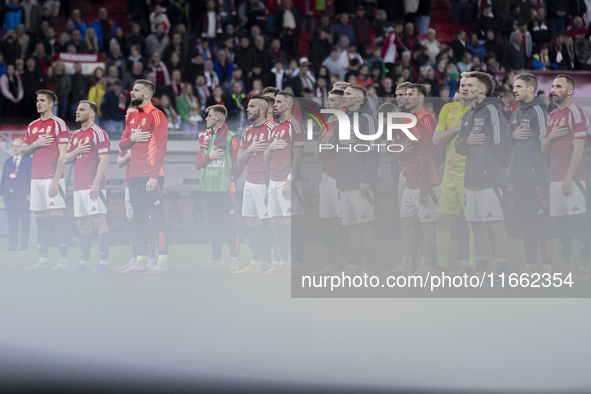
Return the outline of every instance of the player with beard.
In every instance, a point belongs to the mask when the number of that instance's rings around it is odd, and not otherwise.
[[[94,123],[95,117],[98,109],[95,103],[83,99],[78,105],[76,113],[76,122],[81,125],[81,129],[77,131],[71,136],[68,150],[63,160],[58,163],[58,168],[62,171],[66,164],[74,163],[74,212],[80,234],[79,246],[81,259],[79,264],[65,272],[90,272],[90,256],[92,240],[92,223],[97,228],[99,241],[100,262],[95,272],[104,272],[108,270],[108,262],[110,240],[106,217],[107,211],[105,173],[109,163],[110,142],[106,132]]]
[[[243,133],[241,146],[237,158],[237,164],[246,166],[246,179],[243,194],[242,215],[246,217],[249,230],[249,238],[252,255],[252,261],[248,266],[235,273],[263,273],[263,263],[270,263],[271,241],[266,235],[265,227],[268,227],[269,214],[265,198],[267,191],[268,173],[263,153],[267,149],[273,124],[267,120],[269,101],[264,96],[253,96],[249,101],[246,112],[249,121],[253,122],[252,126],[247,127]]]
[[[546,133],[546,127],[548,115],[547,106],[541,98],[534,97],[538,87],[536,76],[529,74],[523,74],[515,78],[513,85],[513,92],[520,107],[511,114],[509,127],[513,138],[514,151],[512,167],[512,174],[515,206],[518,221],[521,228],[526,255],[525,273],[532,273],[537,271],[537,252],[538,242],[542,258],[542,272],[550,272],[552,259],[552,240],[549,219],[548,194],[550,179],[550,170],[548,156],[541,151],[541,143]]]
[[[375,219],[375,204],[374,191],[377,186],[377,171],[380,155],[377,149],[371,149],[366,152],[356,152],[352,146],[359,140],[352,134],[349,140],[339,140],[339,133],[333,133],[327,142],[336,148],[329,150],[330,154],[337,159],[336,166],[336,185],[340,193],[342,208],[342,225],[350,231],[350,243],[348,264],[343,271],[345,275],[368,274],[373,273],[377,241],[374,227],[372,223]],[[374,135],[377,131],[377,123],[372,115],[372,110],[366,99],[367,93],[363,86],[351,83],[346,89],[343,96],[343,107],[351,125],[365,135]]]
[[[449,252],[452,241],[451,226],[456,218],[456,229],[457,259],[460,264],[461,269],[467,270],[470,265],[470,248],[473,248],[473,241],[469,227],[465,220],[465,200],[466,190],[464,184],[466,158],[458,154],[455,147],[455,138],[460,129],[462,116],[470,109],[472,102],[464,98],[468,93],[463,89],[467,80],[467,73],[463,73],[460,83],[460,90],[455,94],[453,102],[445,104],[440,111],[438,124],[433,135],[433,144],[437,147],[446,146],[445,167],[436,211],[437,253],[439,265],[445,271],[449,270]]]
[[[268,190],[268,204],[269,214],[273,217],[274,238],[278,246],[279,262],[264,274],[285,274],[290,275],[292,271],[289,264],[292,222],[292,216],[303,215],[302,199],[303,186],[301,182],[302,178],[300,167],[303,159],[304,140],[305,138],[303,126],[291,115],[296,101],[292,93],[282,91],[276,95],[274,106],[274,113],[279,119],[271,133],[270,143],[264,153],[265,161],[270,162],[270,180]],[[293,274],[300,272],[303,256],[303,240],[297,228],[294,234],[294,241],[291,247],[294,260]]]
[[[503,189],[506,184],[505,173],[512,151],[512,143],[507,123],[498,98],[489,98],[494,89],[494,82],[490,74],[479,72],[469,72],[461,97],[472,102],[472,107],[463,115],[461,128],[456,139],[456,150],[459,155],[466,156],[464,184],[466,188],[466,219],[469,223],[474,235],[475,251],[475,274],[481,278],[487,270],[490,250],[489,241],[489,231],[494,238],[496,274],[506,273],[508,268],[508,238],[504,222],[503,203]]]
[[[410,130],[417,139],[416,150],[411,154],[406,156],[406,173],[407,183],[401,201],[400,215],[401,231],[402,261],[397,274],[408,275],[412,273],[412,257],[415,246],[418,242],[415,235],[416,218],[420,221],[423,234],[423,245],[422,260],[417,274],[425,275],[431,270],[436,248],[436,235],[435,220],[440,181],[437,169],[437,151],[432,142],[432,137],[436,122],[432,114],[426,110],[423,105],[426,94],[424,86],[419,84],[413,84],[406,90],[406,109],[417,118],[417,125]]]
[[[228,114],[227,109],[219,104],[206,108],[206,123],[210,134],[209,143],[201,145],[195,164],[197,170],[203,170],[198,186],[198,190],[203,192],[204,199],[209,219],[212,245],[212,260],[198,270],[218,270],[222,268],[221,259],[223,245],[226,241],[229,246],[231,259],[230,264],[230,270],[238,270],[239,239],[237,234],[235,214],[234,197],[236,190],[235,180],[239,178],[240,172],[237,165],[237,156],[240,145],[235,133],[231,132],[225,122]]]
[[[166,237],[166,224],[164,215],[162,194],[164,182],[164,175],[163,164],[167,150],[168,130],[168,122],[166,116],[152,105],[151,101],[155,91],[155,85],[149,80],[137,80],[130,94],[132,106],[137,106],[137,110],[130,113],[127,118],[126,127],[119,144],[121,151],[131,149],[131,156],[129,182],[130,198],[134,213],[135,227],[131,231],[138,231],[135,238],[136,242],[137,260],[128,268],[119,272],[124,273],[136,273],[148,271],[147,263],[151,226],[158,232],[158,263],[149,273],[163,273],[168,271],[168,241]]]
[[[572,99],[575,88],[575,82],[569,75],[558,75],[553,82],[551,93],[558,107],[549,114],[546,134],[541,145],[542,152],[551,152],[550,197],[550,216],[554,217],[559,234],[564,264],[563,274],[567,275],[572,272],[572,245],[574,236],[578,237],[581,268],[575,279],[580,280],[586,280],[590,277],[589,264],[591,236],[586,217],[586,170],[585,155],[587,131],[589,126],[587,117],[581,108],[576,105]]]
[[[33,155],[32,161],[30,210],[36,213],[38,244],[40,256],[38,262],[30,269],[49,269],[48,252],[51,234],[55,233],[58,243],[60,257],[58,264],[52,269],[63,270],[68,268],[67,254],[69,239],[67,226],[63,213],[65,206],[65,180],[62,172],[58,167],[59,160],[63,160],[67,150],[69,139],[69,132],[66,123],[58,117],[52,114],[52,108],[58,98],[51,90],[40,90],[36,92],[37,98],[36,105],[40,118],[30,123],[21,150],[21,156],[25,158]]]
[[[328,265],[321,270],[311,274],[316,275],[330,275],[335,274],[338,270],[339,256],[346,256],[345,247],[348,241],[348,237],[340,219],[342,216],[342,207],[338,189],[336,185],[336,167],[337,161],[336,157],[332,156],[325,150],[321,150],[322,145],[327,143],[328,140],[333,133],[338,122],[335,118],[331,118],[335,120],[327,122],[328,128],[322,128],[318,145],[318,149],[314,154],[315,158],[317,162],[322,161],[322,173],[319,188],[319,215],[323,220],[326,231],[324,233]],[[327,100],[327,109],[343,111],[342,98],[345,92],[342,90],[334,89],[329,92]]]

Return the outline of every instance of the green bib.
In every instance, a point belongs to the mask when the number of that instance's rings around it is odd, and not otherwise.
[[[211,161],[203,171],[197,189],[198,191],[215,192],[230,191],[231,179],[232,162],[230,154],[231,140],[235,135],[234,133],[228,130],[225,141],[222,141],[220,148],[225,150],[225,154],[223,158]],[[212,137],[205,154],[209,154],[215,147],[214,141],[219,141],[220,137],[223,133],[223,131],[216,137]]]

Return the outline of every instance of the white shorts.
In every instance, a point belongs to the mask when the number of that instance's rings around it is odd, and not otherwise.
[[[134,217],[134,213],[132,205],[130,199],[129,189],[127,186],[125,189],[125,198],[126,218],[129,219],[133,219]]]
[[[342,207],[342,222],[343,226],[348,226],[356,224],[360,224],[373,221],[375,220],[375,201],[373,191],[370,190],[368,194],[363,197],[358,189],[351,191],[342,191],[340,192]]]
[[[65,209],[66,206],[65,201],[65,179],[61,178],[59,181],[60,190],[56,196],[52,198],[49,197],[49,189],[53,179],[31,179],[31,190],[30,211],[37,212],[48,210],[61,209]]]
[[[431,191],[428,196],[426,205],[421,205],[419,197],[420,195],[420,189],[410,189],[406,187],[401,199],[400,218],[410,218],[418,216],[420,223],[427,223],[435,221],[437,202],[440,190],[440,184],[431,188]]]
[[[579,214],[586,213],[586,201],[585,194],[580,189],[574,181],[571,184],[571,191],[569,195],[565,197],[562,193],[562,182],[550,182],[550,216],[574,215]],[[586,190],[586,181],[581,181],[584,190]]]
[[[300,199],[303,198],[303,184],[300,182],[292,182],[292,191],[290,196],[284,197],[282,193],[282,190],[286,182],[285,181],[277,182],[271,180],[269,184],[268,211],[271,217],[287,217],[299,215],[303,215],[303,210]]]
[[[265,195],[267,191],[267,185],[263,184],[254,184],[246,181],[244,186],[242,208],[242,216],[247,217],[257,217],[260,219],[266,219],[270,218],[267,205],[265,203]]]
[[[91,190],[82,190],[78,191],[74,191],[74,216],[78,218],[100,214],[107,214],[106,199],[106,191],[101,189],[102,197],[99,195],[96,200],[92,200],[89,194]]]
[[[339,218],[342,217],[342,206],[338,190],[336,186],[336,180],[331,177],[326,173],[322,173],[319,188],[319,217],[325,219]]]
[[[478,190],[473,190],[467,189],[466,192],[465,208],[466,214],[466,221],[477,222],[483,222],[504,220],[503,205],[503,193],[502,189],[497,187]]]

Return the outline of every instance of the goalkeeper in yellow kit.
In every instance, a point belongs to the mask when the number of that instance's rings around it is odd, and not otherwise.
[[[456,240],[457,246],[457,259],[463,270],[474,264],[474,253],[473,238],[467,222],[465,220],[465,200],[466,190],[464,186],[465,167],[466,157],[458,154],[455,148],[455,138],[460,128],[462,117],[472,105],[472,102],[462,98],[462,85],[467,81],[467,73],[463,73],[459,90],[454,97],[454,101],[443,106],[439,116],[439,122],[434,132],[433,141],[434,146],[447,146],[446,151],[445,168],[436,213],[437,243],[437,254],[439,263],[444,271],[449,270],[449,253],[452,240],[451,227],[455,220],[457,224]]]

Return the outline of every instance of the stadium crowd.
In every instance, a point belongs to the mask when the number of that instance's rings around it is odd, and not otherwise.
[[[97,15],[84,19],[79,9],[71,10],[70,1],[6,0],[0,15],[2,34],[0,45],[0,86],[2,93],[2,114],[32,119],[36,117],[34,92],[41,88],[54,91],[59,98],[53,112],[64,119],[74,119],[78,101],[87,99],[95,103],[99,111],[96,122],[110,133],[122,133],[124,116],[134,81],[145,78],[156,84],[155,105],[167,114],[170,129],[196,132],[205,117],[205,108],[216,103],[229,109],[229,123],[244,126],[247,100],[269,86],[293,92],[296,97],[324,98],[337,80],[360,84],[368,89],[372,97],[394,97],[394,87],[403,82],[423,83],[429,97],[453,97],[459,86],[460,72],[483,71],[495,77],[499,94],[511,96],[512,70],[591,70],[591,47],[586,6],[584,0],[520,1],[452,1],[453,21],[463,26],[448,44],[438,41],[438,32],[430,28],[431,0],[396,2],[381,0],[324,2],[315,0],[223,1],[127,1],[128,22],[110,19],[107,7],[100,8]],[[60,53],[100,53],[104,55],[104,67],[95,68],[93,75],[84,75],[78,64],[68,72],[56,55]],[[54,18],[65,14],[64,26],[56,26]],[[130,24],[129,31],[120,26]]]

